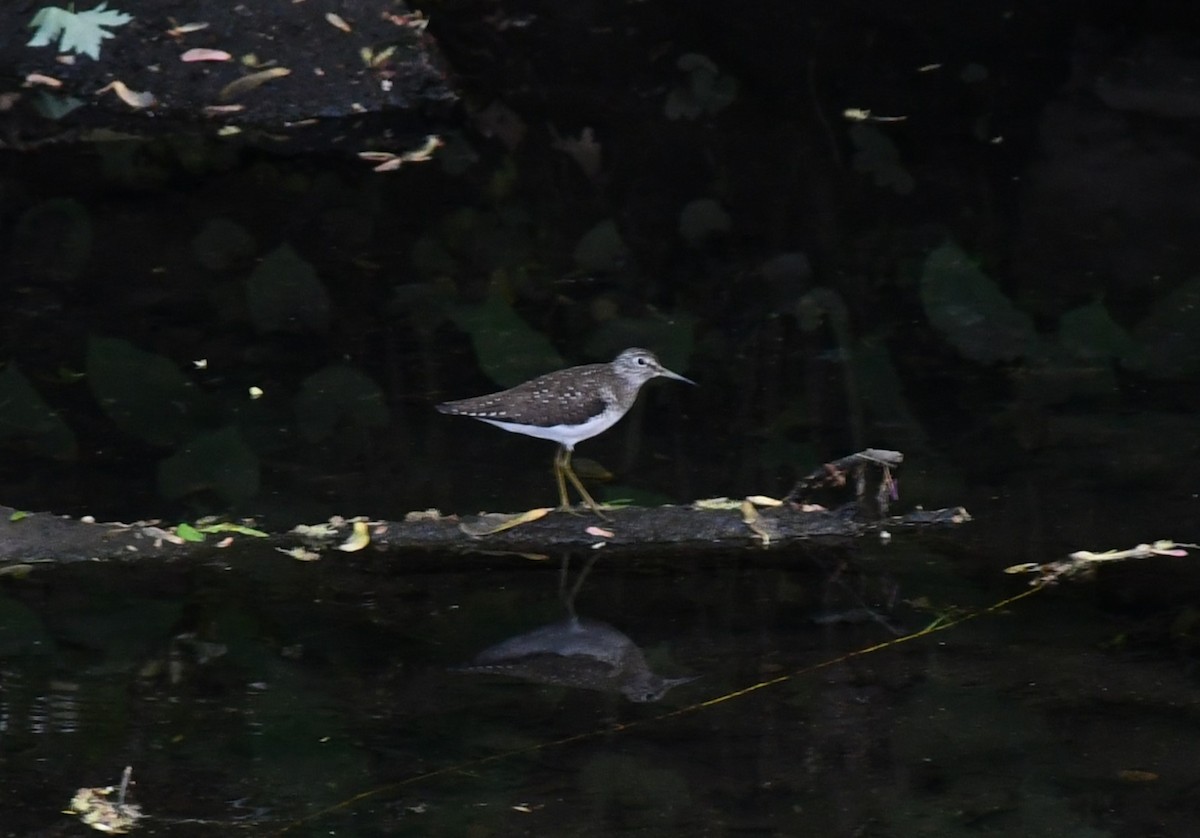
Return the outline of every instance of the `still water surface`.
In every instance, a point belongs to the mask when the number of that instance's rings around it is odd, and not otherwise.
[[[608,554],[591,563],[514,557],[381,554],[298,563],[276,553],[223,554],[203,563],[46,566],[0,587],[0,835],[92,835],[61,812],[78,787],[114,784],[133,765],[131,797],[148,814],[136,831],[145,835],[677,836],[682,835],[946,836],[951,835],[1094,836],[1188,835],[1200,810],[1200,699],[1195,672],[1165,648],[1132,644],[1133,619],[1101,609],[1087,586],[1051,588],[953,628],[814,669],[810,668],[920,629],[950,609],[981,609],[1023,590],[1024,578],[963,572],[961,544],[903,539],[897,545],[661,557]],[[661,697],[622,687],[617,665],[657,680]],[[503,676],[462,670],[481,661],[496,669],[504,649],[522,659]],[[593,657],[574,669],[562,662],[583,647]],[[714,702],[767,680],[775,683]]]

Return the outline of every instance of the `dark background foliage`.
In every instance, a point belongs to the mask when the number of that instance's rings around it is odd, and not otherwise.
[[[517,556],[336,552],[302,563],[246,539],[201,561],[5,565],[0,593],[0,834],[60,834],[74,789],[112,783],[129,764],[148,831],[182,835],[285,828],[297,834],[466,834],[1179,835],[1195,823],[1195,556],[1106,563],[1088,583],[1065,583],[1012,603],[1027,581],[1000,568],[1165,538],[1195,542],[1200,354],[1199,51],[1193,4],[575,1],[425,3],[428,26],[377,0],[140,0],[97,60],[62,64],[51,49],[24,47],[36,0],[0,7],[0,501],[22,508],[123,519],[261,515],[266,529],[341,513],[397,518],[410,509],[511,510],[553,502],[549,444],[435,412],[433,405],[644,345],[701,386],[650,383],[630,417],[576,454],[600,497],[655,502],[787,491],[798,474],[866,445],[904,450],[900,506],[965,504],[976,519],[946,539],[905,531],[892,540],[644,557],[602,551],[571,612],[608,623],[659,673],[697,678],[652,707],[612,694],[449,673],[484,649],[562,621],[568,565]],[[236,100],[244,110],[216,117],[203,110],[229,81],[265,65],[293,70]],[[429,160],[378,173],[355,152],[418,150],[429,133],[443,141]],[[1003,601],[1010,606],[894,648],[880,642]],[[97,91],[117,78],[162,103],[143,112]],[[174,59],[187,47],[229,48],[238,61],[197,67]],[[24,84],[33,71],[63,80],[61,92]],[[168,28],[198,20],[211,27],[175,37]]]
[[[430,161],[379,174],[341,149],[270,152],[259,142],[168,134],[147,140],[23,146],[18,135],[0,155],[0,257],[5,288],[0,480],[9,503],[107,517],[273,512],[289,520],[336,511],[394,516],[410,508],[513,508],[546,500],[550,446],[433,413],[434,402],[485,392],[562,365],[608,359],[627,345],[647,345],[702,386],[694,391],[650,387],[629,421],[582,450],[615,474],[606,495],[650,500],[785,491],[798,471],[866,444],[905,450],[907,497],[933,505],[1021,497],[992,511],[1020,516],[1051,506],[1086,531],[1135,491],[1154,490],[1153,517],[1194,502],[1198,347],[1195,138],[1197,43],[1181,6],[1095,9],[1091,4],[926,4],[494,3],[461,2],[425,9],[459,106],[427,117],[445,144]]]

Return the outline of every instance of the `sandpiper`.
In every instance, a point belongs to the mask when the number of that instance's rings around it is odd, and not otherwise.
[[[602,517],[606,517],[573,470],[570,463],[575,444],[604,432],[621,419],[632,406],[642,385],[655,377],[665,377],[696,385],[690,379],[666,369],[652,352],[637,347],[622,351],[611,363],[588,364],[550,373],[498,393],[438,404],[437,408],[441,413],[472,417],[509,431],[558,442],[559,447],[554,460],[554,470],[559,492],[561,510],[571,511],[565,480],[571,482],[589,508]]]

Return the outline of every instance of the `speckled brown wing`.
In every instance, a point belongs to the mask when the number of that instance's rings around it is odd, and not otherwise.
[[[596,398],[570,401],[556,407],[553,414],[546,413],[544,409],[535,403],[520,403],[504,402],[502,407],[495,396],[483,396],[438,405],[437,409],[443,414],[457,415],[480,419],[488,419],[540,427],[551,427],[564,424],[573,425],[581,424],[604,411],[608,405],[604,399]]]
[[[441,413],[510,422],[539,427],[580,424],[607,410],[614,397],[608,393],[584,392],[595,389],[589,386],[594,375],[607,371],[607,365],[597,364],[548,374],[497,393],[439,404],[437,408]]]

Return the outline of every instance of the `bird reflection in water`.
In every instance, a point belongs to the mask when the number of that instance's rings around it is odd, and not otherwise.
[[[567,564],[565,558],[560,575],[560,597],[569,614],[567,619],[505,640],[482,651],[470,662],[453,670],[460,673],[506,675],[539,684],[574,687],[624,695],[629,700],[641,703],[659,701],[674,686],[694,681],[695,677],[666,678],[651,671],[640,648],[626,635],[609,624],[578,617],[574,607],[575,598],[597,557],[592,556],[570,590],[566,592]]]

